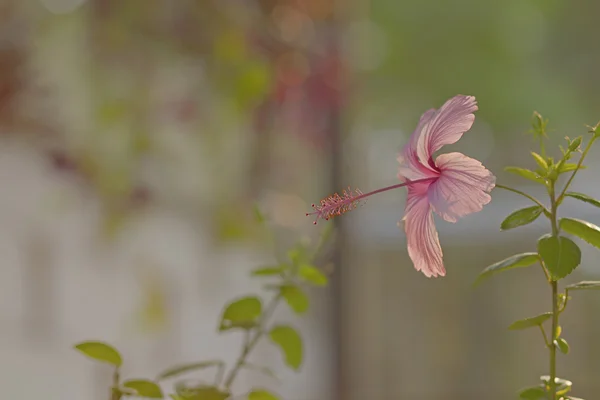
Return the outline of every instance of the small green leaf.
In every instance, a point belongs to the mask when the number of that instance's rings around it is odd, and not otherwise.
[[[584,399],[572,396],[567,396],[566,399],[569,400],[584,400]]]
[[[510,214],[501,224],[501,230],[506,230],[515,228],[521,226],[526,225],[536,220],[542,212],[543,208],[539,206],[533,206],[525,208],[516,211]]]
[[[549,167],[547,162],[546,161],[542,156],[535,152],[531,152],[531,154],[538,165],[543,171],[547,172]]]
[[[534,112],[532,118],[532,124],[533,132],[536,134],[536,138],[545,137],[546,131],[546,127],[549,121],[546,119],[545,121],[539,112],[535,111]]]
[[[219,367],[224,366],[224,362],[219,360],[212,360],[208,361],[194,363],[184,364],[172,367],[164,371],[157,376],[158,381],[167,379],[189,372],[203,369],[211,367]]]
[[[532,400],[545,400],[546,398],[546,392],[543,387],[535,386],[537,387],[532,387],[526,388],[520,391],[519,394],[519,398],[521,399]]]
[[[273,328],[270,332],[270,337],[273,342],[279,345],[284,355],[286,364],[295,370],[298,370],[303,361],[303,347],[301,338],[295,329],[289,326],[280,325]]]
[[[538,242],[538,252],[544,261],[546,267],[551,276],[555,281],[563,278],[570,274],[581,262],[581,252],[578,246],[571,240],[565,237],[560,236],[558,237],[548,234],[541,237]]]
[[[586,167],[582,165],[578,167],[578,165],[573,163],[565,163],[563,164],[562,164],[558,171],[559,175],[560,174],[576,170],[578,169],[583,170],[581,169],[586,169]]]
[[[75,348],[87,356],[96,360],[108,363],[118,367],[122,366],[122,359],[118,351],[113,347],[109,344],[97,341],[86,341],[88,342],[83,342],[76,345]]]
[[[577,192],[566,192],[565,195],[566,196],[574,198],[600,208],[600,201],[589,196],[585,194]]]
[[[123,386],[126,388],[132,389],[136,391],[138,397],[141,397],[157,399],[163,399],[163,394],[161,388],[155,383],[149,380],[141,379],[129,380],[123,383]]]
[[[539,257],[537,253],[529,252],[527,253],[517,254],[489,266],[481,272],[477,279],[475,283],[476,285],[485,279],[499,272],[509,270],[514,268],[525,267],[529,266],[539,261]]]
[[[573,152],[578,150],[581,144],[583,139],[582,136],[580,136],[571,141],[568,147],[569,151],[572,152]]]
[[[545,182],[544,178],[543,178],[535,172],[527,169],[516,167],[506,167],[504,171],[518,175],[526,179],[536,182],[544,184]]]
[[[282,265],[283,266],[268,267],[260,268],[252,271],[251,274],[253,276],[269,276],[282,275],[287,269],[287,267]]]
[[[248,395],[248,400],[279,400],[279,397],[268,391],[264,389],[253,389]]]
[[[302,264],[299,268],[298,273],[299,277],[303,280],[312,284],[316,286],[326,286],[328,282],[328,277],[322,273],[318,268],[311,265],[306,264]]]
[[[235,300],[226,307],[221,320],[220,331],[237,328],[249,329],[256,326],[257,320],[260,316],[262,312],[262,304],[260,299],[256,295]]]
[[[569,346],[566,340],[562,338],[560,338],[554,341],[554,345],[564,354],[568,354],[569,352]]]
[[[544,322],[552,317],[552,312],[548,312],[537,316],[519,320],[511,324],[508,329],[511,330],[520,330],[538,326],[542,325]]]
[[[572,284],[565,287],[565,289],[570,290],[599,290],[600,288],[600,281],[582,281],[575,284]]]
[[[292,285],[285,285],[280,287],[280,293],[295,313],[301,314],[307,311],[309,307],[309,301],[307,296],[301,289],[296,286]]]
[[[582,239],[595,247],[600,248],[600,227],[586,221],[581,220],[577,219],[567,218],[562,218],[559,223],[561,229],[568,233],[572,234]]]

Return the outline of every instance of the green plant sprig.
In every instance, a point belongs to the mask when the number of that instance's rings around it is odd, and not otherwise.
[[[187,381],[181,380],[174,382],[175,393],[168,396],[173,400],[230,400],[241,396],[250,400],[278,400],[279,396],[261,387],[254,387],[244,395],[233,396],[232,386],[243,369],[252,369],[272,377],[276,376],[269,368],[252,364],[248,361],[257,344],[265,337],[269,337],[271,342],[280,349],[285,363],[291,369],[298,371],[303,363],[304,353],[302,340],[298,331],[289,324],[273,323],[272,318],[275,311],[282,302],[287,303],[291,310],[300,315],[306,313],[309,308],[309,299],[305,291],[306,287],[325,287],[328,283],[328,278],[314,263],[331,237],[331,226],[327,225],[314,249],[301,242],[288,251],[286,261],[273,266],[266,266],[251,271],[251,277],[270,281],[264,285],[265,291],[274,293],[264,307],[262,298],[254,295],[238,298],[230,302],[224,307],[218,327],[219,334],[238,331],[242,332],[243,341],[239,355],[229,370],[223,360],[210,360],[173,366],[163,371],[154,379],[136,379],[121,381],[120,370],[123,362],[120,353],[112,346],[104,342],[90,341],[79,343],[75,348],[92,359],[112,365],[114,369],[109,400],[121,400],[125,396],[164,399],[164,395],[160,385],[163,381],[209,368],[216,368],[217,372],[212,383],[190,385]],[[258,221],[266,226],[266,220],[256,207],[255,212]]]
[[[567,197],[581,201],[600,208],[600,201],[582,193],[570,192],[569,189],[578,171],[585,168],[584,162],[593,144],[600,135],[598,125],[588,128],[591,135],[584,150],[580,150],[583,139],[582,135],[574,139],[566,138],[566,147],[560,146],[561,156],[557,161],[547,155],[544,140],[548,137],[547,130],[548,120],[543,119],[539,113],[535,112],[532,121],[532,131],[540,143],[540,153],[530,153],[538,167],[533,170],[517,167],[506,167],[507,171],[544,186],[549,196],[549,206],[523,191],[502,185],[495,187],[519,194],[535,204],[513,212],[502,221],[501,230],[508,230],[527,225],[535,221],[540,215],[544,215],[549,221],[551,232],[539,238],[536,251],[514,255],[489,266],[478,277],[476,284],[497,273],[513,269],[539,264],[551,289],[551,311],[515,322],[508,327],[512,330],[518,330],[539,327],[549,355],[549,375],[540,377],[540,384],[520,390],[519,398],[532,400],[541,399],[558,400],[577,399],[569,395],[573,382],[557,377],[557,350],[565,355],[570,351],[559,322],[559,317],[567,307],[570,291],[600,289],[600,281],[584,281],[566,286],[563,294],[559,289],[559,282],[574,271],[581,264],[581,251],[578,245],[562,233],[566,233],[575,236],[600,249],[600,227],[586,221],[566,217],[558,218],[559,207]],[[562,189],[558,189],[558,180],[562,174],[570,174]],[[574,155],[581,153],[577,163],[569,162]],[[550,320],[550,329],[548,334],[543,324]]]

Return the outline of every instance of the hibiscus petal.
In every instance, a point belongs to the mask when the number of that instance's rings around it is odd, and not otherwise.
[[[429,186],[428,197],[434,211],[445,220],[451,222],[456,222],[458,218],[481,210],[483,206],[491,201],[490,191],[495,187],[496,177],[478,161],[459,153],[454,152],[438,156],[435,163],[440,170],[440,177]]]
[[[432,165],[432,155],[445,145],[456,143],[461,138],[463,134],[471,128],[475,117],[473,113],[478,109],[475,97],[471,96],[458,95],[449,100],[431,116],[428,122],[423,126],[416,142],[411,142],[421,163],[425,165]]]
[[[445,276],[445,271],[442,256],[443,255],[429,202],[427,195],[427,190],[430,183],[418,183],[410,186],[403,221],[407,239],[408,252],[416,270],[421,272],[428,277]]]
[[[397,159],[400,165],[397,177],[402,182],[422,179],[435,176],[436,174],[431,168],[421,163],[416,152],[418,142],[424,128],[435,114],[437,110],[431,109],[422,114],[416,129],[412,134],[408,143],[400,154]]]

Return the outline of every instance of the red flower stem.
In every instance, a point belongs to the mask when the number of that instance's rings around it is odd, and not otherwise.
[[[437,179],[437,177],[435,178],[427,178],[411,181],[409,181],[402,183],[386,187],[379,189],[366,193],[360,195],[352,198],[352,201],[357,201],[375,194],[399,188],[413,184],[418,183],[430,181]]]

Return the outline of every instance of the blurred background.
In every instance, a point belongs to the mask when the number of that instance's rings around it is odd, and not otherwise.
[[[239,352],[240,338],[236,334],[216,335],[217,321],[225,301],[261,290],[248,276],[252,268],[273,262],[273,252],[251,216],[255,201],[266,212],[275,232],[279,254],[301,237],[316,238],[322,227],[303,215],[314,201],[350,185],[367,191],[396,183],[396,156],[424,111],[459,93],[477,96],[480,106],[473,129],[451,148],[481,160],[502,182],[543,197],[543,193],[501,170],[505,165],[534,166],[528,152],[533,144],[527,132],[534,109],[551,120],[551,144],[582,134],[600,119],[600,43],[597,25],[600,3],[590,0],[423,1],[419,0],[0,0],[0,255],[0,345],[3,399],[105,399],[111,369],[88,361],[71,349],[76,342],[95,339],[111,342],[124,353],[126,377],[152,376],[171,364],[220,358],[232,362]],[[252,359],[276,370],[280,383],[253,373],[241,374],[235,390],[242,391],[256,384],[267,386],[287,400],[512,399],[520,387],[535,384],[547,370],[547,355],[538,331],[510,332],[505,328],[514,320],[548,311],[550,293],[538,268],[510,272],[473,289],[472,283],[483,267],[515,253],[534,249],[536,238],[550,229],[540,220],[520,230],[500,233],[499,224],[508,213],[529,203],[513,194],[495,191],[489,207],[454,224],[438,223],[448,274],[444,279],[428,279],[415,271],[407,255],[405,237],[395,224],[403,215],[404,191],[373,196],[364,207],[337,220],[337,239],[327,255],[335,266],[329,289],[311,292],[311,311],[301,319],[282,308],[276,317],[296,323],[305,341],[306,360],[299,374],[286,369],[277,350],[267,344],[258,348]],[[574,395],[594,400],[600,392],[600,298],[592,292],[576,295],[561,323],[572,352],[559,358],[559,376],[574,380]],[[600,197],[598,149],[593,150],[573,189]],[[584,263],[567,281],[600,278],[596,254],[582,243]],[[564,211],[600,224],[597,210],[567,202]]]

